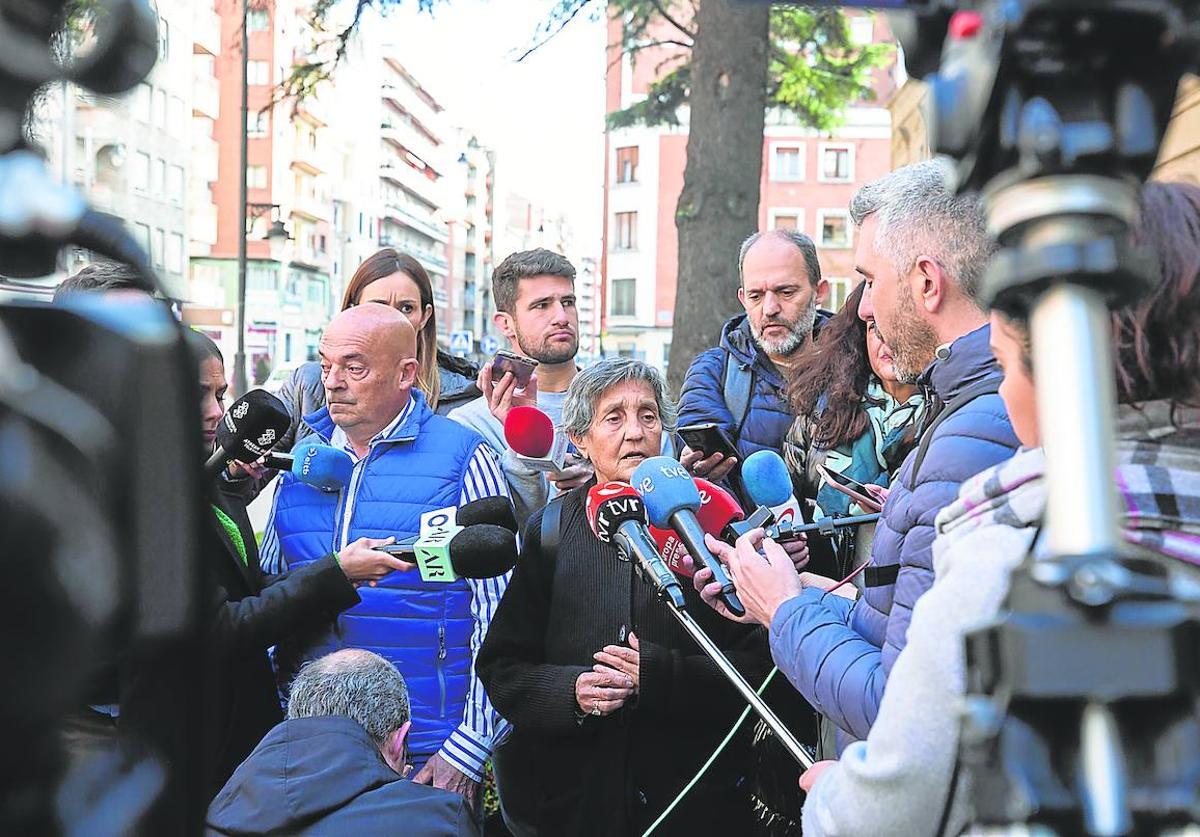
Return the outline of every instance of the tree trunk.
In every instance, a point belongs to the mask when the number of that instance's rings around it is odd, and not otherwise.
[[[668,376],[672,390],[678,394],[688,367],[697,354],[719,343],[721,327],[728,317],[741,310],[736,294],[738,286],[737,256],[740,243],[757,229],[766,98],[769,4],[729,0],[700,0],[695,18],[696,36],[691,62],[690,121],[684,184],[674,215],[678,232],[678,276]]]

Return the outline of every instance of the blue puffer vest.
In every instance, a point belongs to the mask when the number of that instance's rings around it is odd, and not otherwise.
[[[483,439],[471,429],[432,413],[421,393],[412,389],[413,412],[387,437],[372,443],[367,456],[356,464],[350,486],[336,495],[302,484],[286,471],[281,474],[274,519],[283,558],[290,569],[314,561],[361,537],[405,537],[418,534],[422,512],[458,505],[468,462]],[[416,570],[391,573],[372,586],[359,587],[360,603],[338,617],[335,623],[319,633],[300,636],[279,646],[277,658],[281,676],[288,683],[303,662],[345,647],[363,648],[377,653],[397,665],[408,685],[413,723],[408,744],[414,763],[423,763],[462,722],[472,661],[471,638],[474,628],[471,587],[463,579],[450,584],[424,583]],[[335,426],[324,408],[303,419],[327,444]]]

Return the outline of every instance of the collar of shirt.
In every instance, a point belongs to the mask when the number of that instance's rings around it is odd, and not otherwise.
[[[390,436],[411,414],[415,406],[415,401],[410,397],[406,404],[392,421],[371,439],[368,446],[379,440]],[[340,427],[335,427],[330,439],[330,446],[345,450],[356,463],[359,458],[350,443],[349,439]]]

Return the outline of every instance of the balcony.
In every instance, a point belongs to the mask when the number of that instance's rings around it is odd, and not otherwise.
[[[401,225],[409,227],[443,244],[448,241],[448,235],[445,225],[440,223],[429,213],[418,207],[394,202],[390,202],[385,205],[384,217]]]
[[[438,168],[437,162],[439,155],[435,141],[406,114],[388,113],[381,124],[381,137],[399,153],[410,152],[428,165]]]
[[[199,130],[194,130],[192,136],[189,169],[189,177],[194,180],[206,183],[213,183],[218,180],[219,172],[219,145],[212,137]]]
[[[215,56],[219,55],[221,51],[221,28],[220,19],[215,10],[211,0],[196,0],[193,6],[193,52]]]
[[[291,213],[312,221],[330,221],[332,217],[332,201],[316,195],[297,194],[294,198],[291,209]]]
[[[380,169],[380,177],[404,188],[434,206],[442,206],[444,203],[441,185],[424,172],[418,170],[398,156],[384,161]]]
[[[193,116],[200,116],[215,120],[219,117],[220,109],[220,97],[218,80],[214,76],[208,75],[199,75],[199,67],[193,81]]]

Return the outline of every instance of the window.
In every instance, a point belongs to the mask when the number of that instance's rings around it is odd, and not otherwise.
[[[847,145],[822,145],[820,151],[820,165],[819,180],[823,182],[850,182],[853,178],[854,147]]]
[[[182,205],[184,196],[185,184],[185,175],[183,167],[174,165],[170,165],[167,171],[167,197],[173,204]]]
[[[248,32],[259,32],[266,31],[269,27],[270,23],[269,12],[265,9],[249,9],[247,17]]]
[[[261,60],[251,60],[247,62],[247,72],[248,84],[253,85],[266,85],[270,83],[270,62]]]
[[[844,210],[818,210],[817,232],[818,234],[818,246],[829,248],[847,248],[851,246],[850,231],[850,225],[851,221],[848,212]]]
[[[166,165],[164,160],[160,159],[154,159],[152,163],[150,194],[155,198],[161,200],[165,199],[165,195],[166,185],[165,181],[166,173]]]
[[[312,303],[324,304],[326,296],[326,284],[323,280],[316,278],[309,278],[307,285],[307,300]]]
[[[165,128],[167,120],[167,95],[165,90],[159,89],[155,91],[154,100],[154,125],[160,128]]]
[[[632,278],[612,279],[611,286],[610,315],[615,316],[636,316],[636,279]]]
[[[145,83],[140,83],[136,88],[133,101],[134,117],[143,123],[150,124],[152,120],[152,106],[153,92],[151,86]]]
[[[130,180],[132,188],[137,192],[144,193],[148,190],[150,183],[150,173],[151,163],[150,156],[143,152],[136,152],[132,158],[130,170]]]
[[[616,226],[616,233],[613,250],[632,250],[636,248],[636,243],[637,212],[620,212],[615,214]]]
[[[262,189],[267,188],[267,178],[268,170],[266,166],[262,165],[250,165],[247,169],[247,182],[248,188],[255,188]]]
[[[826,304],[829,309],[836,312],[842,308],[854,287],[850,279],[842,277],[826,277],[829,284],[829,295]]]
[[[258,267],[248,267],[247,272],[247,290],[275,292],[276,288],[276,273],[273,269]]]
[[[804,179],[804,146],[800,144],[772,144],[771,149],[770,167],[771,179],[777,181],[799,181]]]
[[[637,181],[638,152],[638,146],[620,147],[616,152],[617,176],[616,183],[631,183]]]
[[[184,272],[183,255],[183,236],[177,233],[173,233],[167,238],[166,261],[166,269],[171,272],[180,273]]]
[[[767,227],[771,230],[797,230],[802,232],[804,228],[804,208],[790,207],[779,207],[768,209]]]
[[[269,129],[268,113],[265,111],[250,111],[247,115],[247,128],[248,136],[253,137],[263,137],[268,135]]]
[[[164,260],[165,252],[165,231],[159,228],[154,231],[154,237],[152,251],[152,259],[155,266],[162,268],[165,264]]]
[[[164,18],[159,18],[159,51],[158,62],[164,63],[169,59],[170,51],[170,27],[168,22]]]
[[[141,250],[148,255],[150,246],[150,229],[148,225],[140,223],[135,223],[132,230],[133,236]]]
[[[172,136],[181,137],[185,136],[185,132],[188,128],[183,99],[174,95],[170,97],[169,108],[169,117],[167,128]]]

